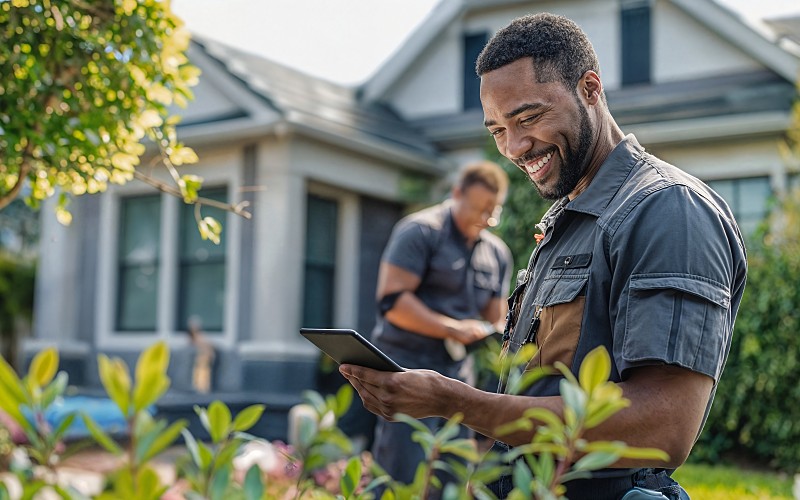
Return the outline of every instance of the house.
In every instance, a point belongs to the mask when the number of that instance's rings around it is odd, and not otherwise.
[[[160,339],[174,348],[170,372],[176,392],[190,389],[191,354],[185,329],[190,318],[197,318],[219,353],[214,386],[220,393],[257,393],[267,401],[295,401],[300,391],[314,386],[318,351],[296,333],[300,326],[352,327],[368,333],[373,323],[375,281],[379,257],[393,224],[411,205],[433,200],[457,165],[484,156],[487,140],[473,67],[475,58],[490,34],[514,17],[538,10],[569,15],[587,31],[598,53],[609,104],[625,132],[634,133],[647,149],[712,184],[729,202],[746,232],[764,216],[770,194],[800,183],[780,155],[777,144],[790,122],[790,108],[800,65],[799,44],[762,26],[752,26],[711,0],[442,0],[402,47],[362,87],[342,88],[209,39],[196,38],[189,55],[204,74],[179,128],[180,137],[198,152],[201,162],[185,169],[205,178],[204,195],[227,202],[249,201],[252,221],[217,212],[224,221],[223,241],[218,247],[199,240],[192,208],[137,182],[111,188],[105,194],[75,199],[73,225],[65,229],[44,210],[33,339],[26,344],[27,356],[44,345],[57,345],[73,384],[98,387],[95,353],[121,356],[131,366],[142,348]]]

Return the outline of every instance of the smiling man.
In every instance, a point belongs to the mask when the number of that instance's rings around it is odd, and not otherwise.
[[[607,107],[596,53],[583,31],[567,18],[544,13],[516,19],[493,36],[477,60],[485,125],[501,153],[516,164],[542,197],[555,201],[539,225],[544,234],[510,298],[504,348],[514,356],[524,344],[535,343],[539,348],[528,367],[562,362],[577,374],[582,360],[592,349],[603,345],[612,356],[612,380],[618,383],[632,404],[586,435],[589,440],[621,440],[633,446],[662,448],[670,457],[668,462],[625,459],[587,479],[568,482],[566,495],[570,500],[636,498],[639,487],[658,491],[666,499],[689,498],[669,474],[687,458],[708,413],[726,358],[746,276],[745,248],[734,218],[725,202],[702,182],[646,152],[632,135],[624,135]],[[390,374],[344,364],[340,370],[357,389],[368,409],[387,418],[399,411],[416,417],[464,415],[464,425],[498,439],[497,427],[520,418],[528,408],[542,407],[561,414],[563,407],[556,375],[540,380],[520,395],[482,392],[433,372],[419,370]],[[502,436],[495,446],[501,450],[530,442],[535,429]],[[513,486],[506,476],[491,487],[503,499]]]

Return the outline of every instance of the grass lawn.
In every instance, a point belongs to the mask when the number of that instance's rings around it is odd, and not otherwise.
[[[749,471],[729,466],[714,466],[695,464],[684,464],[672,476],[679,481],[693,500],[793,500],[792,491],[792,477],[785,475],[781,475],[774,473]]]

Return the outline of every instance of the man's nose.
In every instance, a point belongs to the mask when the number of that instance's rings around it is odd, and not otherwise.
[[[532,139],[525,134],[508,131],[506,135],[506,141],[505,156],[509,159],[513,161],[519,158],[532,149]]]

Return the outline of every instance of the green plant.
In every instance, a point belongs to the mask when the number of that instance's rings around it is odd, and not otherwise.
[[[71,498],[70,489],[59,486],[56,480],[56,467],[59,461],[75,452],[82,446],[78,443],[69,447],[63,447],[63,437],[75,418],[75,414],[70,414],[55,428],[51,428],[45,418],[45,413],[55,400],[63,395],[67,386],[68,376],[64,371],[57,374],[59,359],[57,351],[51,348],[38,353],[33,358],[26,376],[20,379],[5,359],[0,358],[0,406],[22,429],[28,441],[22,448],[31,464],[30,468],[15,471],[22,487],[23,494],[33,496],[42,489],[50,488],[64,498]]]
[[[315,417],[311,419],[303,418],[299,419],[298,437],[294,450],[294,455],[302,465],[297,481],[297,498],[302,498],[305,491],[314,490],[313,473],[338,460],[348,457],[352,452],[352,444],[349,439],[337,426],[338,419],[346,412],[352,402],[353,396],[353,388],[348,385],[342,385],[335,395],[328,395],[324,397],[313,391],[306,391],[303,395],[305,400],[313,409]]]
[[[630,405],[630,401],[624,398],[620,387],[608,380],[611,369],[611,362],[607,351],[601,346],[590,352],[582,362],[577,379],[563,363],[557,363],[556,367],[564,377],[560,383],[560,391],[564,404],[563,419],[551,411],[543,408],[533,408],[526,411],[524,417],[497,430],[502,434],[509,433],[519,430],[536,430],[531,443],[513,448],[504,458],[513,464],[513,478],[515,487],[509,498],[514,499],[536,498],[542,500],[554,500],[562,497],[566,490],[563,484],[571,480],[590,478],[592,471],[608,467],[622,458],[653,459],[666,461],[669,457],[659,449],[630,447],[621,441],[588,441],[582,437],[586,431],[596,427],[621,410]]]
[[[242,486],[233,481],[233,459],[239,452],[243,444],[255,438],[244,433],[259,421],[265,408],[262,404],[248,406],[233,418],[229,408],[221,401],[213,401],[208,408],[195,407],[195,411],[199,416],[201,424],[208,433],[211,439],[210,446],[197,440],[185,429],[182,432],[191,460],[187,466],[183,468],[182,475],[188,479],[191,490],[185,494],[189,500],[207,498],[211,500],[224,499],[236,499],[257,500],[263,497],[265,491],[262,475],[258,465],[254,465],[247,470]]]
[[[96,498],[101,499],[158,500],[167,489],[148,462],[173,443],[188,423],[183,419],[168,425],[166,419],[154,419],[148,410],[169,388],[170,380],[166,373],[169,362],[169,350],[164,342],[159,342],[143,351],[137,362],[133,384],[127,365],[120,358],[110,358],[102,354],[98,356],[100,379],[109,397],[118,407],[128,422],[128,449],[123,448],[86,414],[82,415],[85,425],[97,443],[113,454],[125,458],[125,465],[109,477],[109,488]]]

